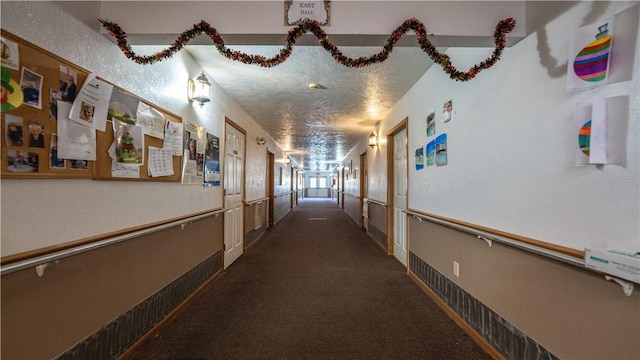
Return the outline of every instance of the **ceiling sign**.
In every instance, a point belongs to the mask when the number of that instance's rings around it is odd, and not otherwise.
[[[323,1],[285,1],[285,25],[297,25],[301,20],[308,19],[315,20],[321,25],[330,25],[330,1],[327,0]]]

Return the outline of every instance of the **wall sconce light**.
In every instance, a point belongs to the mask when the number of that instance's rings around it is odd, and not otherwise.
[[[290,164],[291,160],[287,155],[285,158],[285,164],[288,164],[286,165]]]
[[[368,139],[368,143],[372,148],[378,146],[378,137],[372,132],[369,137]]]
[[[189,79],[188,84],[188,90],[187,94],[190,102],[197,101],[201,108],[205,102],[211,101],[209,94],[210,87],[211,85],[204,72],[202,71],[200,75],[195,79]]]
[[[262,138],[260,137],[256,139],[257,144],[260,145],[265,145],[266,143],[266,142],[265,138]]]

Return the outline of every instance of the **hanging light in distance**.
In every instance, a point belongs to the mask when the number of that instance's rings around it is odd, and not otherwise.
[[[194,101],[198,102],[201,108],[206,102],[212,101],[209,96],[209,91],[211,85],[203,70],[200,75],[195,79],[190,79],[188,83],[188,98],[190,102]]]

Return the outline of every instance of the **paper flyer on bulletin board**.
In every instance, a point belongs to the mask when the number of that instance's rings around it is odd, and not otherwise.
[[[183,124],[178,122],[166,121],[165,133],[163,143],[163,148],[170,149],[173,156],[183,156]]]
[[[57,101],[58,119],[58,131],[57,135],[58,149],[57,148],[59,158],[92,161],[96,161],[96,133],[93,128],[84,126],[70,120],[68,117],[71,108],[71,104],[63,101]]]
[[[153,177],[168,176],[174,175],[173,166],[173,157],[170,149],[162,148],[158,148],[150,146],[148,148],[148,175]]]
[[[112,85],[100,80],[94,73],[89,73],[87,79],[74,100],[68,116],[70,120],[96,130],[105,131],[108,113],[108,101],[113,89]]]
[[[183,170],[181,183],[184,185],[203,184],[204,180],[204,128],[192,123],[186,123],[184,127]]]
[[[221,184],[220,158],[219,151],[219,138],[211,134],[207,133],[207,146],[205,154],[204,175],[204,186],[220,186]]]

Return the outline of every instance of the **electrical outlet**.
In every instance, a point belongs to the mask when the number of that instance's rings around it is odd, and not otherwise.
[[[453,261],[453,274],[457,277],[459,277],[459,263],[457,261]]]

